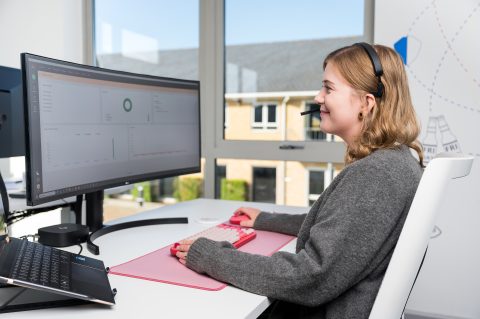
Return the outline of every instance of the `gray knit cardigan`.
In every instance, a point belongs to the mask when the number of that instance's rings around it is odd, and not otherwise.
[[[254,223],[255,229],[285,233],[298,236],[296,253],[278,252],[269,257],[239,252],[226,242],[216,242],[203,238],[198,239],[191,247],[187,257],[187,266],[194,270],[253,293],[267,296],[276,300],[271,314],[271,318],[322,318],[329,319],[352,318],[359,319],[368,317],[372,307],[422,174],[421,166],[405,145],[392,149],[382,149],[348,165],[342,170],[311,208],[308,214],[296,215],[262,212]]]

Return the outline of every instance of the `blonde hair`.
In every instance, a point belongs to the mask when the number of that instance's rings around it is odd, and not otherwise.
[[[348,145],[345,160],[347,164],[367,156],[378,149],[393,148],[400,144],[406,145],[417,152],[422,166],[423,166],[423,152],[421,144],[417,139],[420,132],[420,128],[412,102],[405,70],[401,57],[391,48],[381,45],[372,45],[379,57],[384,72],[381,78],[384,88],[383,96],[375,98],[376,104],[369,114],[363,114],[363,123],[361,132],[354,145]],[[323,68],[329,63],[333,63],[344,79],[361,95],[377,91],[378,79],[375,75],[372,63],[366,51],[358,45],[353,45],[331,52],[324,61]]]

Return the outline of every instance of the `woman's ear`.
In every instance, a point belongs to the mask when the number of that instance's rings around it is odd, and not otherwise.
[[[365,114],[369,114],[373,109],[376,105],[376,100],[373,94],[368,93],[365,95],[365,99],[364,102],[362,106],[362,112]]]

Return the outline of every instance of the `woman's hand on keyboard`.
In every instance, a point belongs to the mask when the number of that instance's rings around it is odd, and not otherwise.
[[[187,264],[186,263],[186,260],[190,247],[194,242],[194,240],[181,240],[176,248],[178,251],[176,254],[176,256],[183,265]]]
[[[250,207],[239,207],[234,213],[234,215],[247,215],[249,218],[249,220],[242,221],[241,220],[240,225],[244,227],[253,227],[254,224],[256,219],[260,213],[261,211],[258,209]]]

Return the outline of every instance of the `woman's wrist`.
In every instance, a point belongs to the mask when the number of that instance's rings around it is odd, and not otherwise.
[[[227,242],[220,242],[214,241],[203,237],[199,238],[191,245],[186,258],[186,266],[191,269],[197,272],[202,273],[207,272],[208,269],[209,259],[211,259],[216,262],[215,252],[222,248],[231,248],[235,249],[233,245]]]

